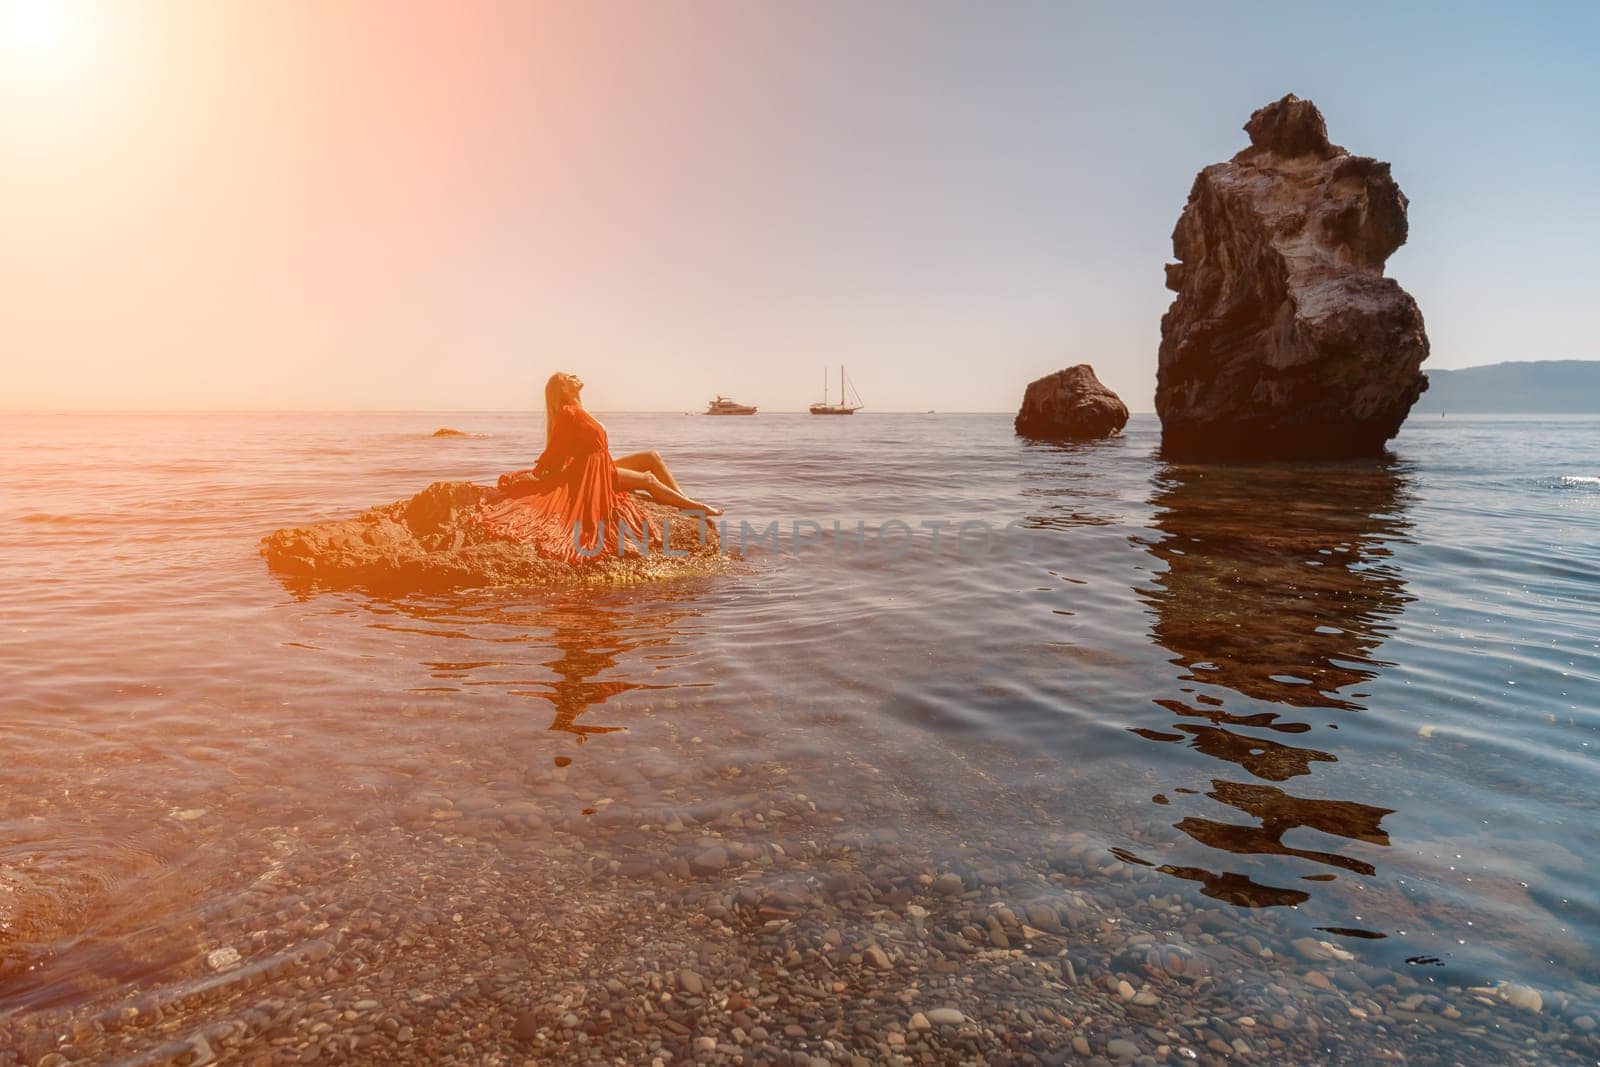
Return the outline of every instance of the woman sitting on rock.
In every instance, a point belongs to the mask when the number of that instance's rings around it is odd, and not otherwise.
[[[547,429],[546,447],[533,468],[501,476],[498,491],[485,496],[476,519],[491,536],[535,545],[542,556],[570,561],[605,554],[616,554],[620,529],[625,522],[630,540],[658,543],[662,534],[631,494],[638,489],[662,504],[715,517],[723,512],[686,496],[656,451],[636,453],[612,460],[605,428],[580,405],[582,381],[573,374],[557,373],[548,380],[545,390]]]

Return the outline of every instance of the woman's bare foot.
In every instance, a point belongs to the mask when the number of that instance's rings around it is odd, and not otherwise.
[[[656,474],[637,471],[625,467],[617,466],[618,484],[627,491],[643,491],[654,501],[688,512],[702,512],[709,518],[721,517],[724,510],[693,500],[676,489],[670,488]]]

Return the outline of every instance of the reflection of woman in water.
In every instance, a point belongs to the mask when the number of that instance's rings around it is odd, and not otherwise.
[[[545,390],[547,425],[546,447],[532,469],[501,476],[498,491],[487,495],[477,518],[486,531],[496,537],[536,545],[544,556],[571,561],[578,558],[580,544],[584,554],[616,553],[619,530],[624,523],[635,542],[648,536],[653,544],[661,534],[631,493],[639,489],[660,503],[713,516],[723,512],[685,496],[657,452],[640,452],[612,460],[605,428],[580,405],[581,381],[574,375],[558,373],[549,378]]]

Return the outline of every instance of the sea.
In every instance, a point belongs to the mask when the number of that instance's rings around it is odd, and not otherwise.
[[[647,799],[623,768],[665,760],[718,783],[756,766],[815,777],[848,847],[887,860],[902,852],[972,870],[988,853],[1023,856],[1077,841],[1108,886],[1094,906],[1138,928],[1149,900],[1222,910],[1274,961],[1308,937],[1367,967],[1456,988],[1518,983],[1578,1003],[1600,991],[1600,418],[1576,416],[1416,416],[1376,461],[1191,465],[1162,459],[1155,416],[1136,414],[1121,438],[1071,445],[1020,440],[1006,415],[863,413],[847,418],[601,413],[616,453],[658,450],[688,493],[725,508],[723,544],[745,549],[726,572],[644,585],[490,590],[401,598],[292,584],[268,573],[258,542],[276,528],[349,517],[442,480],[491,481],[537,456],[544,431],[538,413],[0,413],[0,949],[0,1018],[17,1028],[41,1012],[110,1009],[249,956],[249,933],[308,892],[295,871],[315,870],[318,908],[351,906],[361,862],[420,792],[445,814],[551,768],[606,784],[557,815],[569,832]],[[384,862],[430,894],[450,837],[421,834]],[[1267,962],[1234,966],[1236,981],[1275,982]]]

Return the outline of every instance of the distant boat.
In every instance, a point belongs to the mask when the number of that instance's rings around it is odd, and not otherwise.
[[[709,405],[704,414],[709,415],[755,415],[758,407],[740,404],[719,394]]]
[[[853,386],[847,388],[847,380],[844,367],[841,363],[840,372],[840,395],[838,404],[830,404],[828,393],[828,376],[825,368],[824,373],[824,397],[822,401],[810,406],[809,410],[812,415],[850,415],[864,406],[858,393],[852,406],[848,395],[854,392]]]

